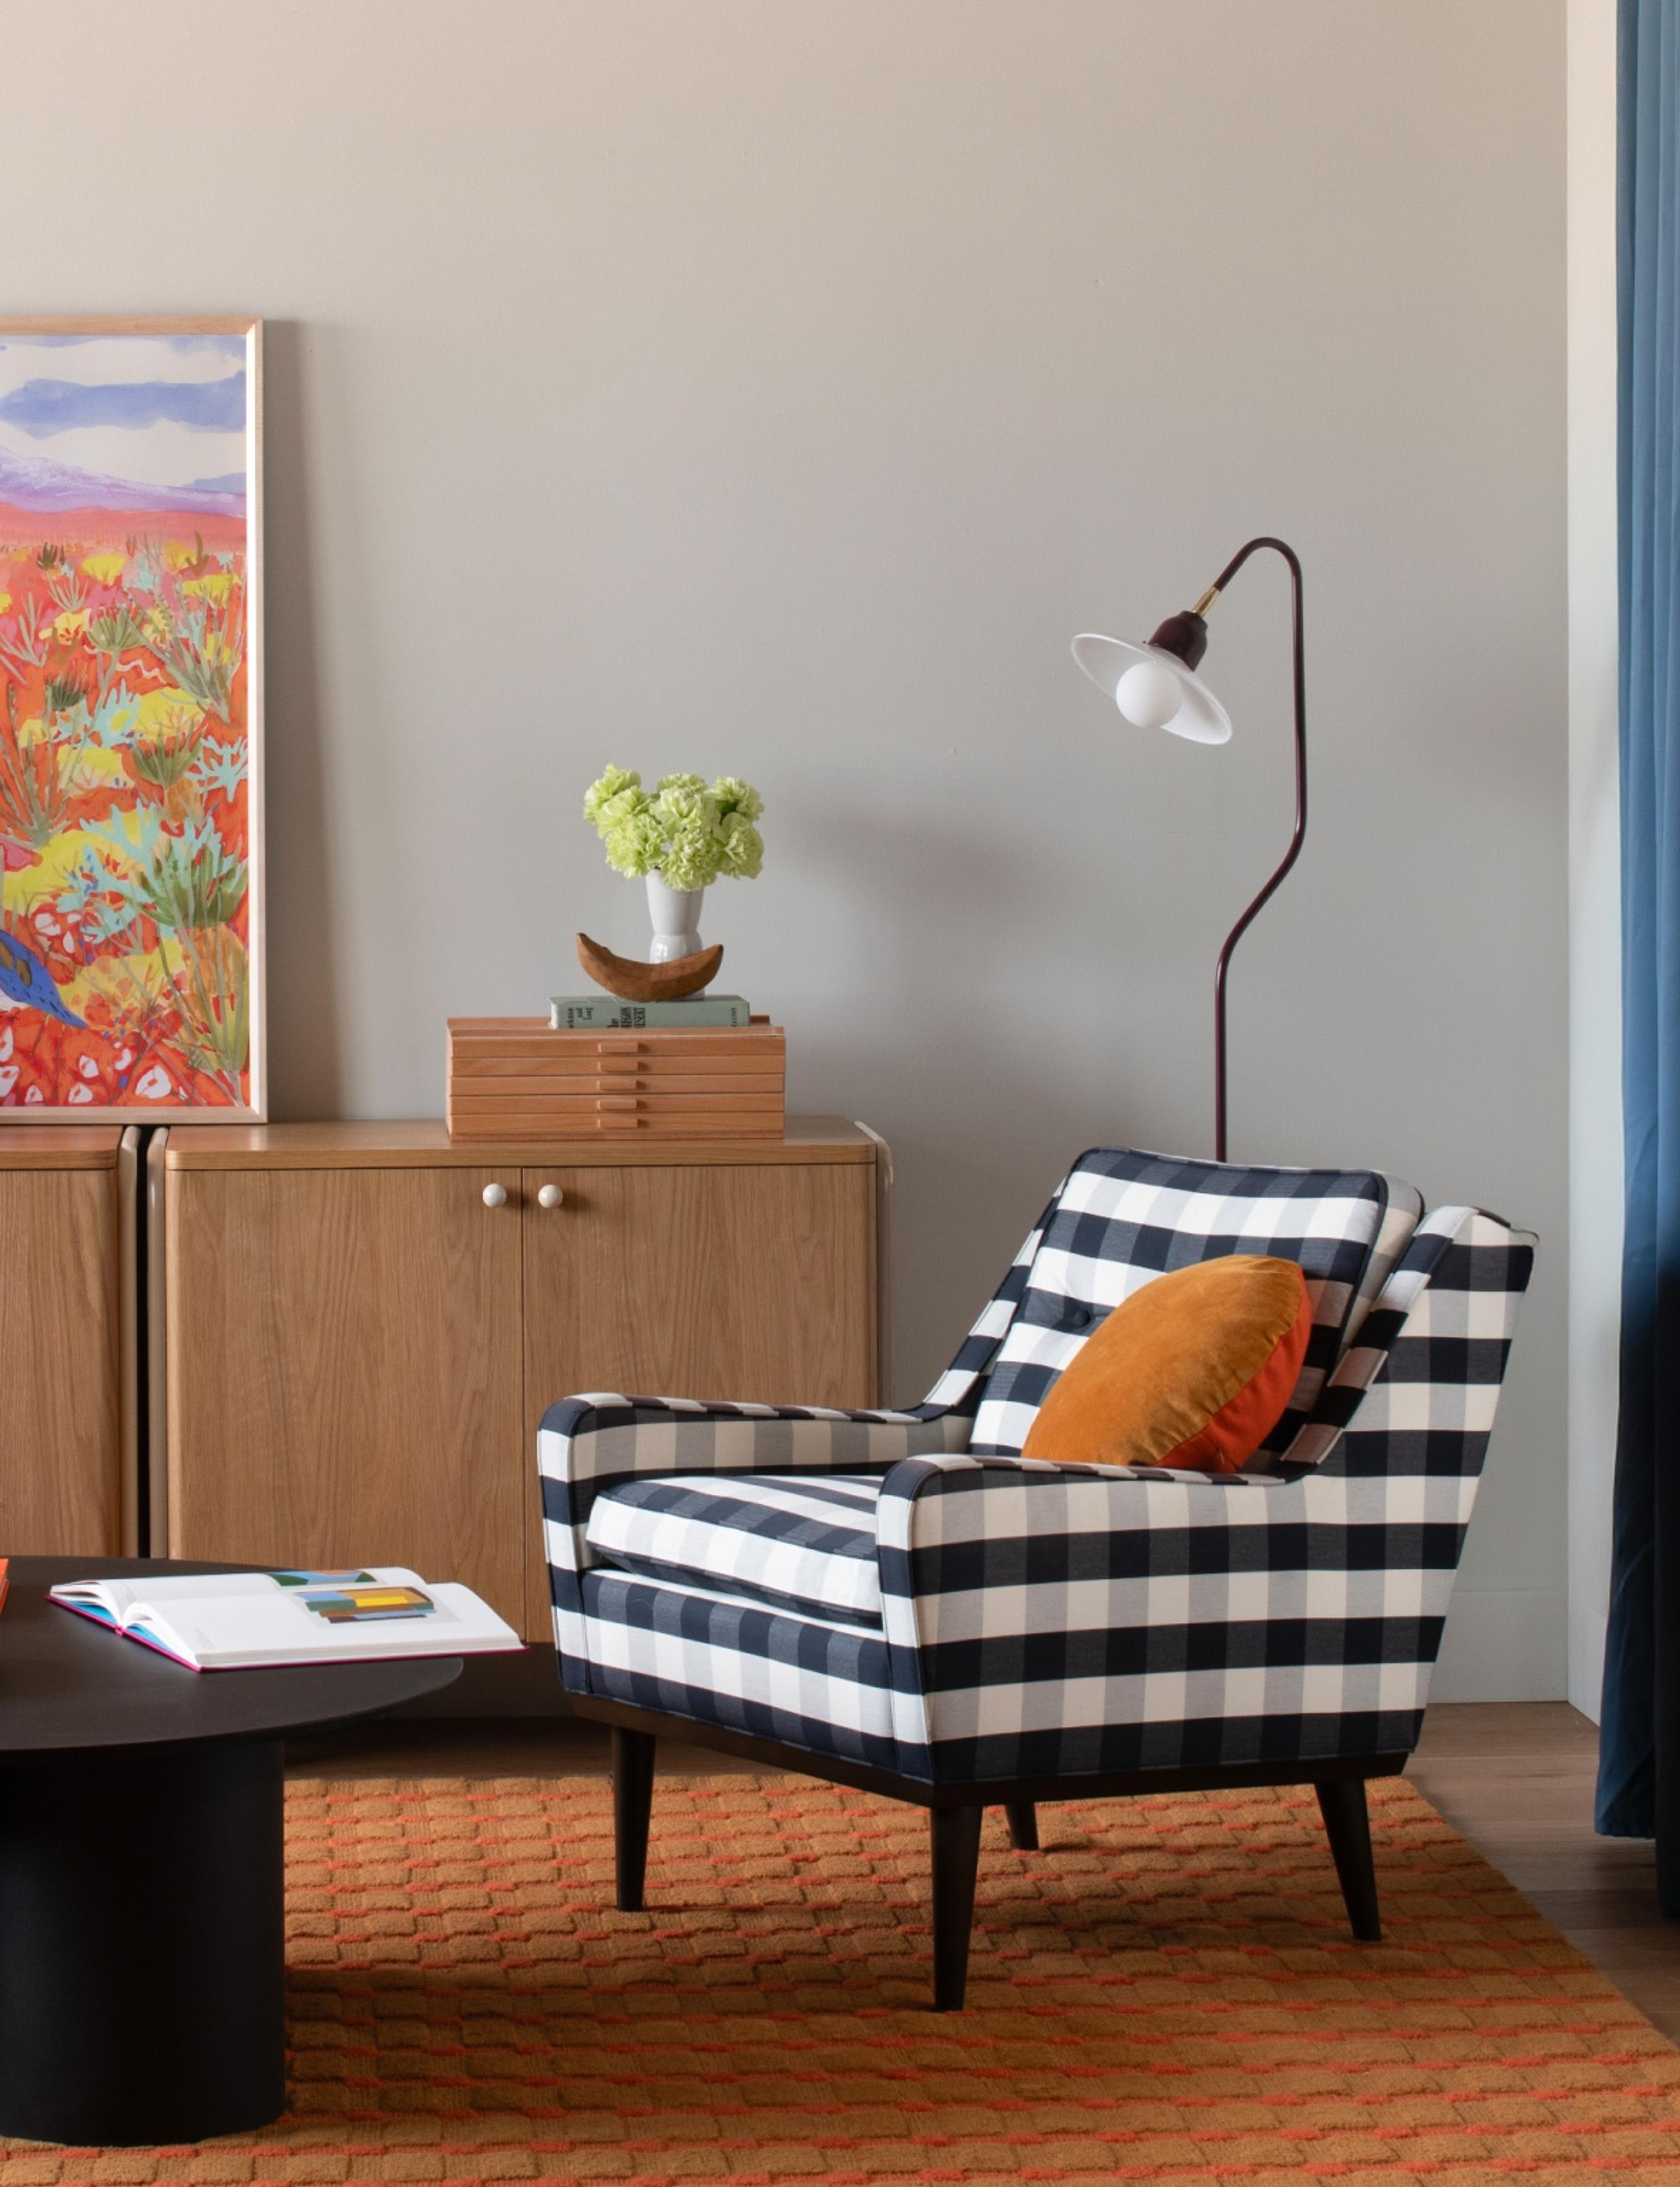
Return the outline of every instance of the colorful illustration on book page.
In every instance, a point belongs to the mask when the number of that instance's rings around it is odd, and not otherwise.
[[[256,609],[256,327],[145,323],[145,331],[0,324],[0,1120],[189,1115],[249,1118],[262,1112],[257,874],[258,706],[251,669]]]

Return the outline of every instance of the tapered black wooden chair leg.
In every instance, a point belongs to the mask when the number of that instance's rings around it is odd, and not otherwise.
[[[615,1725],[611,1731],[617,1908],[622,1911],[642,1911],[655,1773],[655,1740],[652,1734]]]
[[[1039,1849],[1039,1837],[1036,1808],[1032,1802],[1006,1803],[1005,1810],[1013,1847],[1021,1851],[1036,1851]]]
[[[958,2010],[964,2005],[983,1809],[975,1805],[930,1809],[934,1932],[934,2009],[937,2011]]]
[[[1364,1780],[1356,1779],[1320,1780],[1315,1788],[1353,1935],[1358,1941],[1380,1942],[1382,1934]]]

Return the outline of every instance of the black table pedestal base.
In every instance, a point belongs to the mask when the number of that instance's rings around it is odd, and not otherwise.
[[[93,2146],[188,2143],[269,2123],[285,2108],[282,1742],[272,1737],[42,1755],[0,1763],[0,2134]]]

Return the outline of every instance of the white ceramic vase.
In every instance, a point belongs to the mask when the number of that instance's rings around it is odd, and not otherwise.
[[[653,934],[649,960],[659,964],[698,953],[703,947],[699,929],[704,888],[684,891],[672,888],[656,873],[646,876],[649,908]]]

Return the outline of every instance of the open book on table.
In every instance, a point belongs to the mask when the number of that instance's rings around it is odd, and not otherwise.
[[[403,1567],[370,1567],[332,1572],[293,1570],[172,1577],[166,1574],[66,1583],[50,1588],[50,1599],[199,1671],[507,1651],[524,1646],[517,1633],[462,1583],[429,1583]]]

